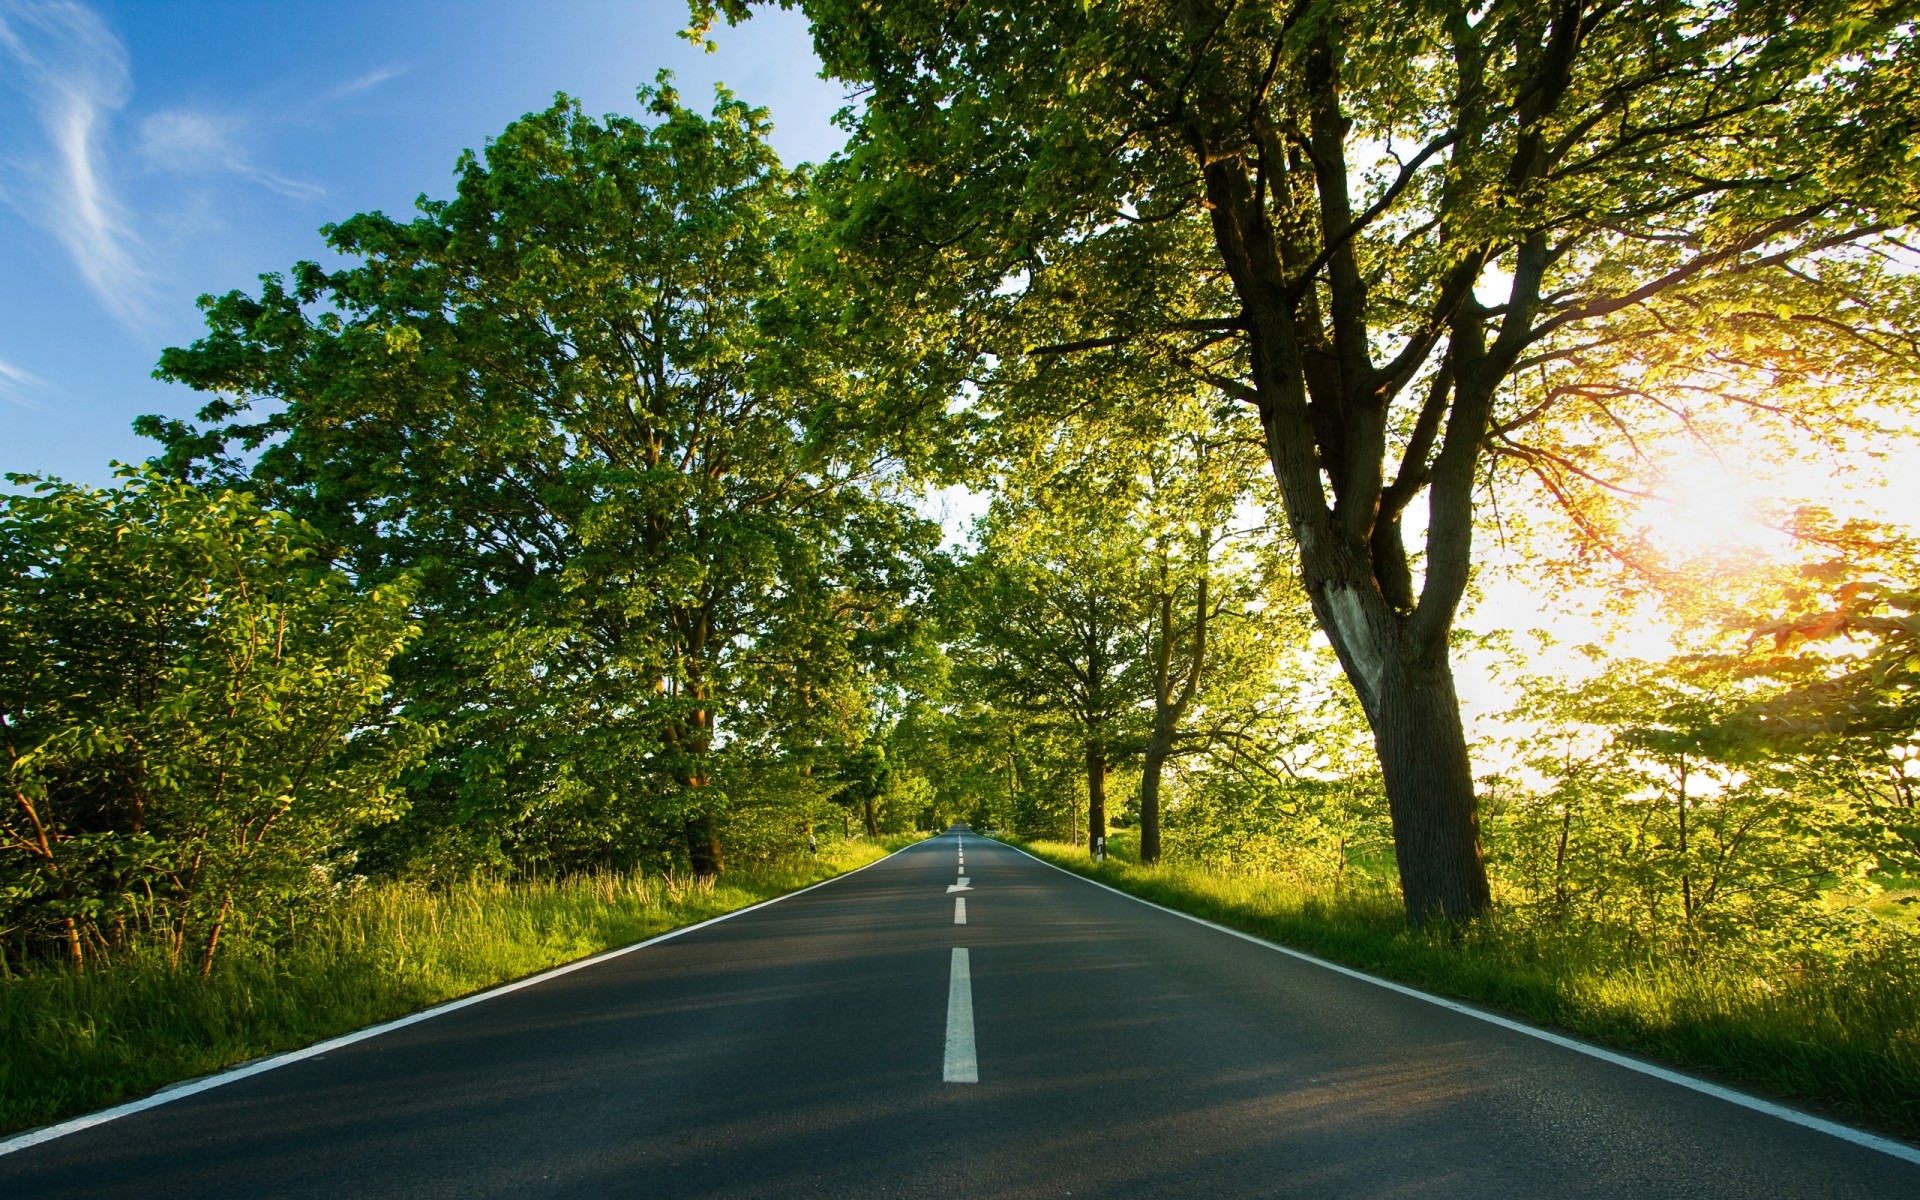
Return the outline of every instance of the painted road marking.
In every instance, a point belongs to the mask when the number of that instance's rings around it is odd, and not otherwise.
[[[305,1060],[316,1059],[329,1052],[493,999],[660,944],[833,884],[880,864],[908,848],[902,848],[872,863],[797,890],[628,945],[584,958],[528,977],[305,1047],[194,1079],[174,1083],[149,1096],[0,1140],[0,1155],[9,1154]]]
[[[978,1083],[978,1073],[971,991],[969,953],[967,949],[957,947],[952,949],[943,1081],[950,1083]]]
[[[1660,1080],[1911,1163],[1920,1163],[1920,1149],[1880,1136],[1622,1054],[1323,959],[1216,922],[1135,896],[1053,864],[1017,847],[1011,847],[1040,864],[1124,898],[1304,962],[1535,1039]]]
[[[964,896],[955,896],[954,924],[959,925],[967,924],[966,900]]]
[[[957,883],[949,886],[947,890],[948,894],[965,890],[970,890],[969,879],[965,875],[958,878]]]

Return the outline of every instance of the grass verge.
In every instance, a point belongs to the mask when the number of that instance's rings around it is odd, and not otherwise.
[[[260,1056],[297,1048],[782,895],[874,861],[916,836],[822,844],[820,858],[731,870],[712,887],[659,876],[603,875],[514,884],[478,880],[446,889],[382,884],[353,897],[276,948],[237,946],[208,979],[170,969],[160,955],[140,955],[81,975],[60,967],[0,979],[0,1134],[40,1125],[99,1108]]]
[[[1005,838],[1046,861],[1160,904],[1352,967],[1807,1106],[1910,1140],[1920,1140],[1920,940],[1893,929],[1873,936],[1825,962],[1728,953],[1690,959],[1627,947],[1601,932],[1563,929],[1516,917],[1486,919],[1464,929],[1410,929],[1393,891],[1309,891],[1268,876],[1226,876],[1183,865],[1146,867],[1112,858],[1095,865],[1078,846]]]

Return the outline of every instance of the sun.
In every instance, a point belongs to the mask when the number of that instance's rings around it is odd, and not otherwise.
[[[1784,559],[1793,551],[1794,539],[1780,528],[1779,514],[1791,511],[1794,502],[1779,488],[1781,461],[1758,462],[1736,449],[1720,453],[1692,450],[1667,457],[1649,494],[1634,506],[1627,524],[1652,547],[1673,563],[1752,562]],[[1813,489],[1797,490],[1800,499],[1810,499]]]

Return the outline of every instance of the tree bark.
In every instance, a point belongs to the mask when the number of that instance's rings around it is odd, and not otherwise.
[[[1204,570],[1197,582],[1188,657],[1177,688],[1173,672],[1175,635],[1173,595],[1164,589],[1159,599],[1158,643],[1154,650],[1153,673],[1155,710],[1153,726],[1145,752],[1140,796],[1141,816],[1140,862],[1151,866],[1160,859],[1160,786],[1165,762],[1172,755],[1178,735],[1179,724],[1196,693],[1206,661],[1208,628],[1209,580]],[[1197,540],[1201,563],[1204,567],[1211,532],[1203,532]]]
[[[1417,923],[1436,918],[1462,922],[1486,911],[1492,902],[1479,833],[1477,801],[1451,671],[1444,658],[1438,663],[1413,668],[1390,657],[1383,663],[1380,691],[1367,707],[1386,786],[1404,902],[1409,918]]]
[[[871,794],[864,798],[864,818],[867,835],[871,837],[877,837],[879,832],[875,799]]]
[[[231,914],[232,904],[231,893],[223,896],[222,902],[205,943],[202,962],[199,974],[203,980],[210,977],[225,924]]]
[[[1159,793],[1164,764],[1171,755],[1173,744],[1173,731],[1170,726],[1165,728],[1157,721],[1144,752],[1140,799],[1140,829],[1139,862],[1150,865],[1158,862],[1161,854]]]
[[[1474,467],[1497,373],[1479,369],[1484,352],[1478,317],[1456,320],[1454,402],[1446,418],[1443,446],[1430,467],[1407,464],[1429,491],[1426,578],[1416,604],[1390,594],[1374,564],[1383,554],[1375,532],[1398,515],[1382,509],[1383,394],[1379,389],[1351,386],[1367,377],[1364,361],[1349,365],[1347,385],[1323,383],[1324,397],[1310,397],[1306,357],[1271,227],[1262,212],[1244,162],[1221,160],[1204,167],[1217,242],[1246,307],[1251,363],[1267,445],[1314,609],[1369,717],[1387,790],[1407,915],[1411,921],[1470,919],[1490,908],[1490,890],[1481,853],[1472,775],[1447,655],[1448,635],[1469,575]],[[1357,356],[1365,339],[1353,331],[1343,339]],[[1337,428],[1330,405],[1350,410]],[[1329,507],[1323,479],[1331,482],[1335,503]],[[1519,273],[1533,279],[1530,260]],[[1327,427],[1316,438],[1315,419]]]
[[[684,695],[696,702],[682,729],[670,734],[669,740],[679,752],[687,756],[680,782],[692,794],[695,807],[702,803],[699,797],[709,783],[708,756],[712,746],[714,718],[707,701],[702,657],[708,625],[703,611],[692,623],[693,634],[686,658],[689,680],[684,686]],[[690,864],[697,880],[713,880],[724,868],[724,853],[714,814],[697,809],[685,819],[684,830]]]
[[[1087,748],[1086,763],[1089,796],[1088,813],[1088,852],[1093,853],[1106,832],[1106,816],[1105,811],[1107,764],[1104,748],[1098,741],[1092,741]]]
[[[696,879],[707,880],[717,877],[724,866],[723,849],[716,825],[710,814],[699,814],[685,821],[684,831],[691,866]]]

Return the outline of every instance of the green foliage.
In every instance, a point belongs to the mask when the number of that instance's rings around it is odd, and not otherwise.
[[[1557,920],[1598,923],[1646,944],[1689,952],[1713,940],[1788,953],[1812,941],[1847,936],[1859,913],[1846,907],[1871,892],[1869,873],[1900,848],[1884,821],[1876,821],[1797,758],[1779,755],[1744,734],[1740,720],[1756,701],[1757,683],[1738,658],[1703,658],[1672,663],[1610,662],[1604,675],[1579,687],[1537,680],[1528,687],[1524,718],[1539,728],[1520,748],[1521,765],[1538,783],[1504,789],[1493,821],[1496,858],[1504,879]]]
[[[251,480],[324,530],[363,579],[418,573],[423,640],[396,669],[408,710],[447,728],[436,756],[407,777],[413,815],[370,852],[392,869],[425,858],[455,872],[502,857],[563,867],[624,866],[683,853],[704,873],[718,868],[733,808],[773,805],[805,771],[827,771],[865,735],[871,692],[914,636],[902,613],[933,530],[892,499],[888,465],[827,417],[855,380],[837,364],[832,329],[801,264],[810,221],[802,174],[784,170],[767,144],[767,116],[722,93],[709,117],[687,110],[664,80],[641,93],[651,121],[588,118],[569,100],[513,123],[480,154],[462,157],[455,199],[425,202],[412,222],[364,213],[327,230],[344,267],[300,264],[290,278],[206,302],[208,336],[162,357],[162,375],[216,394],[197,428],[149,420],[171,471],[230,473],[237,450],[260,449]],[[800,829],[818,801],[800,794],[780,823]]]
[[[980,406],[909,403],[896,415],[942,433],[990,422],[1027,428],[1104,403],[1092,373],[1064,387],[1049,359],[1084,354],[1155,370],[1172,395],[1203,386],[1252,409],[1302,565],[1302,582],[1377,735],[1410,914],[1470,917],[1491,902],[1476,824],[1472,773],[1448,658],[1454,619],[1471,580],[1474,528],[1491,495],[1546,495],[1590,544],[1619,543],[1597,498],[1638,483],[1614,463],[1649,464],[1648,435],[1708,436],[1746,423],[1835,446],[1885,377],[1912,411],[1914,286],[1905,233],[1920,187],[1908,146],[1919,44],[1907,9],[1835,0],[1793,6],[1641,0],[1596,7],[1527,3],[1212,5],[795,0],[809,15],[825,70],[862,90],[844,162],[828,175],[843,274],[866,308],[920,313],[887,325],[904,349],[900,391],[960,374],[989,381]],[[746,0],[693,0],[694,40],[751,13]]]
[[[395,817],[399,804],[392,782],[425,743],[418,728],[389,712],[387,665],[411,635],[406,578],[362,588],[326,563],[309,528],[234,491],[209,492],[139,474],[103,490],[13,476],[33,490],[0,499],[0,719],[4,727],[8,797],[0,827],[0,917],[15,955],[26,959],[59,943],[75,964],[137,938],[159,939],[171,961],[209,966],[230,927],[273,928],[297,905],[327,896],[349,832]]]
[[[1784,951],[1850,935],[1885,878],[1901,880],[1920,866],[1914,803],[1920,784],[1920,715],[1913,703],[1913,600],[1900,587],[1861,581],[1871,562],[1816,566],[1774,585],[1790,615],[1761,623],[1741,642],[1736,631],[1713,639],[1719,646],[1659,662],[1606,659],[1591,651],[1601,672],[1586,682],[1522,679],[1523,704],[1507,718],[1526,732],[1512,746],[1517,768],[1493,782],[1495,855],[1518,894],[1560,920],[1598,922],[1646,942],[1688,950],[1709,939]],[[1837,575],[1845,577],[1830,606],[1808,611],[1805,603]]]
[[[1167,861],[1197,865],[1220,874],[1250,873],[1280,877],[1302,887],[1367,885],[1370,869],[1391,861],[1385,799],[1376,775],[1348,779],[1278,778],[1222,770],[1201,774],[1185,782],[1167,816]]]

